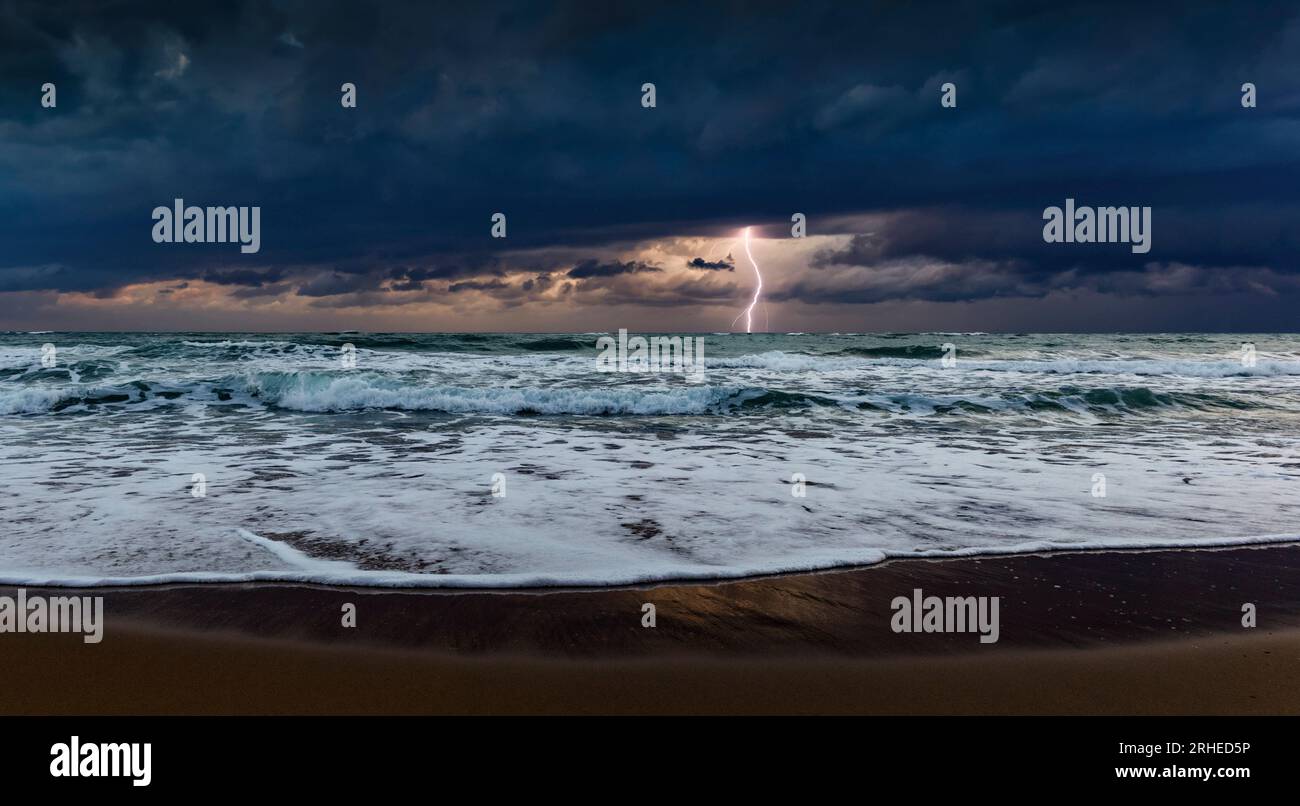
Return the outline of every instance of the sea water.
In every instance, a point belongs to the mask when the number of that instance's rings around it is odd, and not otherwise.
[[[1232,545],[1294,540],[1300,526],[1300,335],[703,334],[703,382],[672,373],[602,372],[597,341],[602,334],[234,334],[6,333],[0,342],[0,581],[15,584],[130,584],[191,580],[298,580],[345,584],[457,586],[593,585],[724,577],[870,563],[890,557],[948,556],[1040,550]]]

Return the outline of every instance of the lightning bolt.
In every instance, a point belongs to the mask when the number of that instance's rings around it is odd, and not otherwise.
[[[752,313],[759,301],[763,285],[760,269],[753,257],[750,248],[750,227],[745,227],[743,233],[745,252],[755,272],[757,283],[752,300],[747,309],[733,321],[733,327],[742,315],[746,318],[746,333],[752,332]]]

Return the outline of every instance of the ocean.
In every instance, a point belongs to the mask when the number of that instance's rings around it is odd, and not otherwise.
[[[118,585],[189,581],[285,580],[354,585],[495,587],[616,584],[727,577],[867,564],[883,560],[1051,550],[1230,545],[1296,540],[1300,528],[1300,336],[1268,334],[701,334],[705,369],[698,383],[673,373],[598,372],[598,334],[427,334],[14,333],[0,334],[0,582],[27,585]],[[1243,362],[1243,342],[1254,344],[1254,362]]]

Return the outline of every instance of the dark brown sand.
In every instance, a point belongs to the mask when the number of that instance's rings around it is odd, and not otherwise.
[[[76,635],[1,635],[0,714],[518,713],[1233,714],[1300,712],[1300,546],[1220,550],[1081,553],[931,561],[906,560],[860,569],[716,583],[591,590],[488,592],[349,590],[294,585],[194,585],[75,592],[105,596],[106,627],[103,643],[88,646]],[[890,601],[919,587],[928,595],[1002,596],[1000,641],[982,645],[975,634],[893,634]],[[1258,628],[1243,628],[1241,608],[1247,601],[1257,606]],[[343,604],[356,604],[357,627],[341,626]],[[641,626],[644,603],[657,607],[656,627]],[[28,588],[29,595],[75,593]]]

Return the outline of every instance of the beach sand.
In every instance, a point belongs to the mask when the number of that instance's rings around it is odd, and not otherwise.
[[[274,584],[175,586],[77,591],[105,597],[106,627],[102,644],[84,644],[79,635],[0,634],[6,660],[0,679],[0,713],[13,714],[650,714],[813,713],[890,714],[1300,714],[1300,546],[1241,549],[1070,553],[941,560],[900,560],[872,567],[714,583],[563,591],[401,591]],[[1001,596],[999,642],[981,645],[977,634],[895,634],[890,628],[890,601],[917,588],[932,596]],[[1243,628],[1241,608],[1247,601],[1257,607],[1258,627]],[[356,628],[341,626],[344,603],[356,605]],[[645,602],[656,607],[656,627],[641,626]],[[28,594],[70,595],[73,591],[28,588]]]

